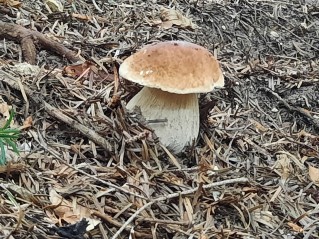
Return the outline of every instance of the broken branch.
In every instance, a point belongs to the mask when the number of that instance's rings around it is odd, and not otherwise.
[[[0,39],[8,39],[17,42],[21,45],[23,55],[26,61],[31,64],[36,64],[36,44],[40,48],[46,49],[47,50],[52,51],[66,58],[72,62],[76,62],[76,61],[80,60],[80,57],[76,55],[76,53],[70,50],[61,44],[50,39],[43,34],[37,31],[28,29],[22,26],[12,23],[0,22]]]

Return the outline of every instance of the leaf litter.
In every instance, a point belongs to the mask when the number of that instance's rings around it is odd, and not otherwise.
[[[19,142],[20,156],[0,169],[0,236],[8,238],[25,238],[29,235],[35,238],[98,238],[319,238],[318,207],[319,198],[318,179],[319,64],[318,60],[319,4],[315,1],[135,1],[67,1],[61,8],[60,1],[0,1],[0,24],[16,23],[27,29],[37,30],[42,43],[25,59],[24,43],[13,37],[0,42],[0,93],[2,106],[13,108],[17,111],[15,122],[23,131]],[[123,60],[145,44],[167,40],[184,40],[199,44],[209,49],[220,60],[226,79],[225,89],[201,95],[201,129],[198,141],[180,155],[174,155],[161,146],[138,113],[133,114],[125,111],[125,103],[141,88],[118,77],[117,69]],[[42,45],[50,40],[62,44],[75,54],[66,59],[59,49],[50,49]],[[37,66],[25,63],[23,59],[35,62]]]

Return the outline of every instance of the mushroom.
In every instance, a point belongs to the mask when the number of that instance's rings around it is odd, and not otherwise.
[[[149,126],[152,128],[162,144],[174,153],[178,153],[182,151],[185,146],[189,145],[198,137],[200,124],[199,113],[198,93],[203,93],[212,91],[216,87],[224,87],[224,78],[218,62],[210,52],[201,46],[191,43],[183,41],[168,41],[147,45],[134,54],[125,59],[119,69],[119,74],[126,79],[144,86],[141,91],[134,96],[127,104],[127,109],[131,111],[138,107],[142,115],[147,121]]]

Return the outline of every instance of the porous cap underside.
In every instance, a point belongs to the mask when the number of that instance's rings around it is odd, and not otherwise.
[[[224,87],[224,78],[218,62],[209,51],[202,47],[192,43],[181,41],[167,41],[148,45],[126,59],[124,61],[120,66],[119,73],[122,77],[130,81],[152,88],[158,88],[164,91],[180,94],[197,93],[202,93],[211,91],[216,87]]]

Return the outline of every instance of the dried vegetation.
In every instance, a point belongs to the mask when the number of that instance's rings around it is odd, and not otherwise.
[[[0,238],[255,238],[318,238],[319,232],[319,153],[319,59],[319,2],[314,0],[272,1],[266,0],[208,1],[155,1],[65,1],[63,10],[55,1],[25,1],[1,0],[0,5],[0,108],[2,116],[12,106],[17,112],[15,124],[23,129],[19,145],[21,152],[19,157],[8,152],[9,164],[0,168]],[[198,141],[180,155],[173,155],[159,144],[137,114],[126,113],[124,105],[140,88],[118,77],[117,70],[123,59],[147,43],[175,39],[184,40],[200,44],[216,54],[221,63],[227,83],[225,89],[201,96],[201,129]],[[79,60],[85,60],[72,66],[70,61]],[[30,37],[31,29],[39,33]],[[25,60],[38,66],[21,63]]]

